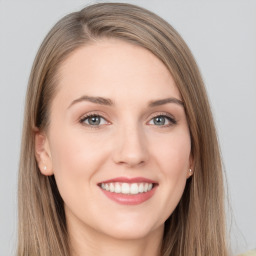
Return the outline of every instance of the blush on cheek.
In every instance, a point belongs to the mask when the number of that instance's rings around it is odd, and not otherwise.
[[[158,160],[162,162],[161,164],[167,166],[162,170],[165,172],[171,172],[174,176],[175,174],[180,175],[182,171],[183,172],[185,173],[189,170],[190,162],[190,150],[186,149],[186,147],[185,147],[182,149],[177,150],[174,148],[170,149],[170,146],[168,151],[168,149],[164,149],[159,152],[159,155],[161,155],[161,158]]]

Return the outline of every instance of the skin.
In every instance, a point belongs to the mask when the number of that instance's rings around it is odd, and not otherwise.
[[[119,40],[109,39],[104,39],[78,49],[71,54],[61,66],[57,93],[53,101],[50,111],[50,125],[47,131],[37,131],[36,136],[36,155],[39,167],[43,175],[54,175],[61,195],[64,201],[68,230],[70,237],[72,249],[72,255],[135,255],[159,255],[165,222],[177,205],[182,195],[187,179],[191,174],[188,170],[192,167],[190,134],[183,106],[175,101],[155,106],[149,106],[150,102],[168,98],[182,99],[170,73],[162,62],[146,49]],[[118,177],[142,177],[154,180],[158,185],[153,196],[149,200],[137,205],[121,205],[107,198],[99,187],[97,183]],[[79,99],[85,95],[110,99],[114,105],[105,105]],[[99,125],[89,125],[89,119],[84,118],[88,113],[101,116]],[[156,123],[156,116],[167,116],[162,118],[162,124]],[[176,124],[169,120],[168,116],[175,120]]]

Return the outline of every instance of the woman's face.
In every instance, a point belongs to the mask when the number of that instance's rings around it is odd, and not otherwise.
[[[122,41],[111,39],[105,39],[83,47],[72,53],[62,65],[59,72],[58,89],[50,110],[50,125],[46,134],[42,133],[36,135],[39,164],[42,173],[46,175],[54,174],[59,191],[64,201],[66,215],[68,227],[74,230],[81,229],[86,232],[92,231],[117,238],[141,238],[153,233],[163,231],[164,223],[174,210],[182,195],[191,165],[191,144],[188,126],[180,94],[171,75],[162,62],[146,49]],[[46,164],[47,170],[43,169]]]

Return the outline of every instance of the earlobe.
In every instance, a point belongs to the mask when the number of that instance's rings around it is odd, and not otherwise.
[[[189,164],[189,168],[187,174],[187,178],[191,177],[193,175],[194,171],[194,160],[192,156],[193,155],[190,155]]]
[[[46,134],[39,131],[36,131],[34,137],[35,135],[35,155],[37,162],[39,168],[42,174],[48,176],[53,175],[52,164],[51,154],[48,140]]]
[[[191,177],[193,174],[193,172],[191,168],[188,170],[187,178]]]

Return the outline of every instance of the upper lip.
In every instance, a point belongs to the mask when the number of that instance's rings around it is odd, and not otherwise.
[[[106,180],[105,180],[99,183],[99,184],[104,183],[118,182],[123,183],[150,183],[157,184],[157,182],[153,180],[147,178],[141,177],[127,178],[129,177],[117,177],[112,179]]]

